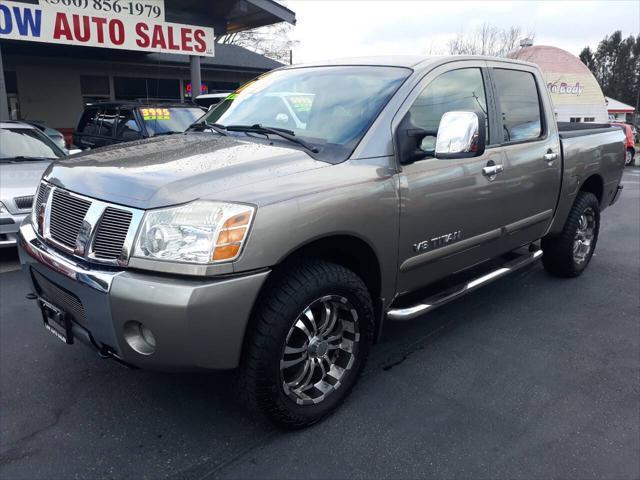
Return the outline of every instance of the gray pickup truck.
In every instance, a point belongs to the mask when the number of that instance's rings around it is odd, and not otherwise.
[[[625,157],[623,132],[603,124],[580,130],[558,128],[540,71],[535,65],[511,60],[477,57],[411,58],[354,58],[329,64],[286,67],[264,75],[230,95],[183,134],[94,150],[51,165],[42,178],[30,219],[20,226],[20,256],[47,329],[65,343],[84,342],[101,355],[135,367],[164,370],[237,369],[243,399],[279,424],[293,428],[310,425],[332,412],[348,394],[363,368],[370,346],[378,340],[385,322],[412,319],[541,258],[545,268],[555,276],[578,277],[590,262],[597,242],[601,212],[618,199]]]

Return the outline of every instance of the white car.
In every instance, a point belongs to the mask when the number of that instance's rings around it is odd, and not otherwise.
[[[35,192],[44,171],[52,161],[63,157],[67,154],[47,136],[34,126],[20,122],[0,122],[0,247],[13,247],[16,243],[16,234],[23,219],[30,214]]]

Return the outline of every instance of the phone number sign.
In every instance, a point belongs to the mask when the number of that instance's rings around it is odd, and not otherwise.
[[[7,39],[139,51],[173,53],[206,56],[214,56],[214,33],[212,28],[164,22],[165,12],[164,0],[40,0],[38,5],[5,0],[0,0],[0,38]]]

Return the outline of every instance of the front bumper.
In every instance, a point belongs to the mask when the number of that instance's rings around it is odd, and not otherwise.
[[[17,235],[20,225],[27,216],[29,214],[4,214],[0,216],[0,248],[9,247],[14,247],[17,243]]]
[[[80,263],[52,249],[37,236],[29,222],[24,222],[18,234],[20,259],[33,291],[60,308],[74,312],[74,337],[91,345],[104,354],[111,355],[128,364],[143,368],[162,370],[230,369],[238,366],[245,332],[254,302],[270,271],[216,279],[209,278],[197,279],[156,275],[128,270],[111,269]],[[156,348],[152,354],[142,354],[133,349],[125,339],[126,322],[140,322],[151,330],[156,340]]]

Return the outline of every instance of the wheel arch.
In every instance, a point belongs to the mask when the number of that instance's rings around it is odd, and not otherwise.
[[[366,240],[352,234],[337,233],[317,238],[311,239],[289,251],[277,262],[276,269],[291,262],[309,258],[318,259],[338,264],[350,269],[360,277],[367,287],[373,299],[380,297],[382,288],[381,267],[378,256],[373,248]]]
[[[604,182],[602,178],[599,174],[594,174],[589,177],[582,184],[579,190],[581,192],[588,192],[594,194],[598,200],[598,202],[602,210],[602,205],[604,194]]]
[[[253,330],[254,311],[260,304],[260,298],[279,277],[278,273],[286,269],[289,264],[307,259],[317,259],[338,264],[350,269],[363,280],[371,296],[375,315],[374,340],[378,339],[381,328],[384,308],[381,297],[382,287],[382,273],[380,260],[373,247],[365,240],[355,235],[347,233],[336,233],[311,239],[285,253],[272,268],[272,272],[263,286],[253,306],[251,318],[244,332],[243,352],[246,348],[248,339]]]

